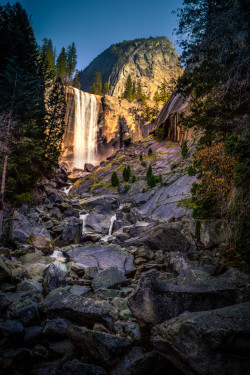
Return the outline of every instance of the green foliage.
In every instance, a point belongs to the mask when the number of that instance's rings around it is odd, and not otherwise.
[[[72,44],[68,46],[67,51],[67,70],[68,78],[69,82],[71,82],[73,75],[74,72],[76,68],[77,60],[76,47],[74,42],[72,42]]]
[[[164,140],[164,139],[166,136],[165,132],[165,128],[163,127],[156,129],[155,134],[157,140],[160,141]]]
[[[131,179],[132,183],[134,183],[136,182],[136,176],[134,174],[132,177],[132,181]]]
[[[146,162],[144,161],[142,161],[141,164],[143,167],[146,167]]]
[[[195,232],[195,237],[199,240],[200,240],[200,236],[201,222],[202,221],[198,220],[196,221]]]
[[[151,176],[153,175],[151,164],[148,168],[146,176],[147,179]]]
[[[140,154],[139,159],[141,162],[143,159],[143,158],[142,154]]]
[[[94,78],[94,82],[91,88],[91,93],[97,95],[103,95],[102,90],[102,79],[101,74],[100,72],[96,72]]]
[[[159,90],[155,91],[155,93],[153,99],[156,103],[160,103],[159,102],[161,99],[160,95],[158,91]]]
[[[32,197],[30,193],[26,192],[26,193],[17,194],[16,193],[15,198],[18,202],[19,203],[24,203],[33,204],[34,202]]]
[[[113,172],[111,178],[111,183],[113,187],[115,187],[119,185],[119,179],[116,172]]]
[[[125,183],[124,188],[126,192],[131,188],[131,185],[127,184],[126,185]]]
[[[151,148],[149,148],[148,153],[149,158],[151,155],[152,157],[153,152]]]
[[[123,96],[130,101],[133,99],[133,85],[131,75],[129,74],[127,78],[126,84],[125,86],[125,90]]]
[[[67,74],[67,57],[65,47],[62,47],[61,51],[57,59],[56,67],[57,69],[57,75],[61,78],[63,82],[66,82]]]
[[[187,141],[185,140],[182,145],[181,154],[182,152],[182,157],[185,158],[187,157],[188,153]]]
[[[166,85],[166,84],[164,81],[161,85],[160,90],[160,98],[163,102],[167,102],[169,98],[169,96],[167,92]]]
[[[80,90],[81,88],[81,84],[79,78],[79,72],[80,71],[76,70],[75,75],[73,81],[73,87],[74,87]]]
[[[103,91],[105,95],[108,95],[110,92],[109,82],[108,84],[107,80],[104,85]]]
[[[157,181],[154,175],[150,175],[152,176],[147,177],[147,183],[151,188],[156,186]]]
[[[188,175],[191,176],[195,176],[196,174],[196,170],[193,166],[189,166],[188,169]]]
[[[142,193],[145,193],[146,191],[146,189],[144,187],[142,190]]]
[[[128,166],[124,168],[123,173],[123,177],[124,181],[129,181],[131,175],[131,171],[130,166]]]
[[[53,46],[52,40],[50,39],[44,38],[43,41],[43,43],[40,49],[40,53],[42,61],[44,62],[46,74],[51,77],[54,77],[56,73],[55,60],[55,49]]]
[[[124,146],[127,147],[131,144],[132,140],[132,138],[127,138],[123,140]]]
[[[152,110],[149,106],[146,106],[144,118],[146,121],[152,121],[153,117]]]

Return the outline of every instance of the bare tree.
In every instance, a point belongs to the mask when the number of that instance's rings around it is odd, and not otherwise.
[[[0,240],[3,235],[3,217],[4,203],[4,199],[6,188],[6,175],[7,171],[8,159],[12,151],[15,141],[16,125],[12,118],[11,114],[0,114],[0,148],[1,152],[0,157],[0,161],[2,165],[2,176],[1,180],[0,201]]]

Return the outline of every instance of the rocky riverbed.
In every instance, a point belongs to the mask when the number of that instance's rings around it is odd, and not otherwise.
[[[59,190],[54,182],[48,182],[41,199],[31,206],[27,205],[6,214],[5,232],[7,241],[0,249],[0,374],[66,375],[71,374],[153,375],[210,374],[240,375],[248,373],[250,368],[249,352],[250,346],[250,276],[233,267],[229,269],[220,253],[220,249],[226,246],[224,223],[201,222],[199,240],[195,236],[195,223],[184,203],[190,195],[190,188],[196,177],[189,177],[186,171],[191,162],[191,154],[196,142],[189,145],[190,158],[183,160],[178,144],[167,142],[156,142],[152,136],[118,152],[74,184],[68,195]],[[116,171],[121,181],[123,168],[128,164],[131,168],[136,181],[125,183],[121,182],[118,188],[113,188],[110,183],[111,174]],[[150,164],[155,175],[162,174],[162,181],[152,188],[148,187],[145,176]],[[148,149],[152,148],[152,155],[148,156]]]

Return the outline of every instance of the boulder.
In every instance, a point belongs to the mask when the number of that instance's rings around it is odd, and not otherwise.
[[[175,251],[176,252],[170,252],[167,256],[168,263],[167,266],[168,271],[174,272],[176,275],[180,275],[184,276],[193,268],[192,264],[184,253]]]
[[[82,222],[83,221],[78,218],[74,217],[68,217],[65,222],[61,223],[63,226],[60,238],[56,241],[56,244],[61,247],[66,246],[70,244],[75,244],[80,243],[80,241],[82,233]]]
[[[110,267],[98,273],[93,279],[92,283],[94,290],[96,290],[100,288],[113,288],[125,282],[126,278],[123,272],[121,272],[118,268],[114,266],[110,266]]]
[[[24,326],[39,324],[40,320],[40,316],[38,307],[37,303],[33,302],[31,302],[19,308],[16,308],[13,314],[13,318],[18,320],[21,321]]]
[[[127,252],[122,250],[119,246],[112,246],[100,245],[96,244],[94,245],[80,246],[75,248],[67,253],[68,260],[75,263],[79,263],[87,267],[97,267],[99,271],[103,270],[112,266],[117,267],[119,271],[126,273],[130,272],[134,269],[133,260],[133,256]]]
[[[171,367],[168,362],[166,358],[155,350],[148,352],[139,347],[133,347],[128,354],[116,368],[111,373],[111,375],[155,375],[164,373],[169,374],[173,373],[167,370],[171,370]],[[160,372],[165,370],[166,368],[166,372]]]
[[[26,327],[25,329],[24,342],[25,346],[29,346],[33,345],[37,343],[41,340],[43,328],[39,326],[32,326],[30,327]]]
[[[32,245],[43,252],[45,254],[52,254],[52,253],[54,249],[54,244],[51,238],[51,237],[44,236],[38,235],[31,235],[30,237],[29,235],[28,241],[27,239],[28,244]]]
[[[89,213],[86,218],[85,225],[86,231],[92,231],[98,234],[107,234],[110,226],[110,217],[105,214],[93,213]]]
[[[211,249],[217,246],[218,247],[223,248],[228,246],[230,242],[230,237],[228,234],[230,233],[230,229],[225,221],[221,220],[199,220],[200,229],[199,230],[199,239],[206,249]],[[191,233],[195,236],[196,232],[197,221],[193,219],[190,222],[190,226],[189,228]]]
[[[92,210],[98,206],[99,207],[106,207],[110,210],[113,211],[119,208],[119,198],[113,195],[102,195],[100,196],[95,197],[97,196],[87,198],[80,201],[82,208],[88,211]]]
[[[182,371],[186,374],[195,375],[212,375],[216,374],[225,375],[235,375],[248,374],[250,367],[249,349],[250,337],[250,302],[240,304],[213,310],[212,311],[188,312],[178,317],[167,321],[153,328],[151,339],[155,348],[164,355]]]
[[[67,327],[71,325],[72,325],[72,323],[65,319],[61,318],[54,318],[56,319],[48,320],[46,323],[43,330],[43,334],[46,336],[54,338],[66,338],[67,336]]]
[[[67,362],[63,365],[63,369],[61,370],[60,375],[107,375],[106,371],[103,369],[101,367],[83,363],[76,359]]]
[[[89,163],[85,163],[84,166],[84,170],[88,172],[92,172],[95,168],[95,166]]]
[[[7,320],[5,321],[0,323],[0,330],[1,336],[6,337],[12,340],[18,340],[23,337],[24,333],[24,329],[23,325],[20,321],[16,320]]]
[[[4,293],[0,293],[0,311],[1,315],[3,314],[11,303],[11,301]]]
[[[162,224],[148,228],[137,237],[128,239],[124,242],[124,246],[140,246],[144,245],[148,246],[152,250],[162,250],[163,252],[180,251],[186,253],[193,250],[194,246],[192,242],[181,233],[181,226],[177,223]]]
[[[17,211],[14,211],[14,213],[12,219],[12,226],[10,234],[10,239],[14,242],[18,244],[21,243],[27,243],[28,238],[31,236],[39,235],[40,236],[44,236],[50,238],[50,235],[47,229],[41,225],[31,218],[28,218]]]
[[[52,263],[45,269],[44,274],[43,286],[44,288],[45,294],[48,294],[53,290],[66,285],[66,272],[59,268],[53,263]]]
[[[110,310],[103,306],[103,304],[92,299],[70,293],[69,288],[58,288],[50,293],[42,302],[40,305],[40,310],[50,318],[58,317],[67,319],[76,323],[89,325],[93,325],[93,322],[99,322],[105,325],[109,325],[112,321]]]
[[[146,323],[157,324],[171,318],[178,316],[186,311],[198,311],[214,309],[235,304],[237,301],[237,294],[235,285],[231,281],[218,279],[208,280],[201,280],[186,284],[176,285],[168,281],[163,281],[151,274],[149,274],[142,277],[137,287],[128,299],[130,308],[134,316],[138,319]]]
[[[132,341],[121,337],[102,332],[95,331],[82,327],[74,326],[70,326],[67,330],[68,336],[71,342],[78,347],[80,347],[82,351],[85,355],[87,354],[99,364],[109,367],[112,367],[120,361],[121,357],[125,355],[132,346]]]
[[[2,282],[6,281],[10,278],[11,274],[11,271],[10,270],[6,265],[0,257],[0,282]]]

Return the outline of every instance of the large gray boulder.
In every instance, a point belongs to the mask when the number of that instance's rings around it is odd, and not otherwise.
[[[100,288],[110,288],[115,287],[120,284],[124,283],[126,280],[124,273],[120,271],[117,267],[112,266],[98,273],[94,278],[92,282],[93,288],[96,290]]]
[[[78,218],[74,217],[67,217],[65,221],[60,225],[64,225],[63,226],[60,238],[56,241],[56,244],[61,247],[66,246],[70,244],[76,244],[80,243],[80,241],[82,233],[82,220]]]
[[[249,373],[250,365],[249,348],[250,350],[250,303],[244,303],[210,311],[192,312],[186,313],[179,317],[167,321],[153,328],[151,338],[155,348],[164,355],[182,371],[186,374],[193,375],[241,375]]]
[[[195,248],[194,244],[181,233],[181,225],[174,223],[165,223],[167,224],[162,224],[148,228],[140,235],[137,237],[129,239],[124,242],[124,246],[140,246],[144,245],[148,246],[152,250],[163,250],[163,252],[179,251],[187,253]]]
[[[11,271],[10,270],[6,265],[0,257],[0,282],[2,282],[6,281],[10,278],[11,274]]]
[[[95,197],[97,196],[87,198],[80,201],[82,208],[88,211],[90,210],[97,209],[100,213],[100,207],[102,207],[106,208],[110,211],[112,211],[119,208],[119,198],[113,195],[104,195]]]
[[[107,308],[103,306],[101,302],[97,302],[91,298],[87,298],[74,294],[70,293],[67,287],[65,288],[59,288],[53,291],[44,299],[40,305],[40,310],[50,318],[54,318],[58,317],[67,319],[73,322],[86,325],[93,325],[93,322],[99,322],[105,325],[111,324],[112,320],[110,312]]]
[[[117,267],[121,272],[128,273],[134,269],[133,256],[125,251],[124,251],[118,246],[111,246],[101,245],[95,244],[97,245],[84,246],[80,246],[75,248],[66,254],[70,262],[78,263],[83,265],[87,267],[97,267],[99,271],[103,270],[112,266]]]
[[[87,329],[87,328],[75,326],[70,326],[67,330],[68,336],[71,342],[75,345],[81,348],[82,352],[86,355],[87,354],[93,358],[98,364],[105,365],[111,367],[119,362],[122,356],[124,356],[132,346],[132,341],[121,337],[110,334]]]
[[[231,305],[237,303],[237,294],[235,285],[231,281],[219,279],[209,280],[200,280],[187,284],[176,285],[169,281],[163,281],[158,279],[153,275],[149,274],[141,278],[140,282],[135,290],[128,300],[133,315],[140,320],[147,323],[157,324],[177,316],[186,311],[196,311],[209,310]]]
[[[87,215],[85,223],[85,227],[87,232],[91,232],[92,231],[99,234],[108,234],[108,232],[110,224],[110,216],[107,216],[107,214],[91,213]]]
[[[46,228],[39,224],[34,220],[32,218],[28,218],[17,211],[14,211],[14,213],[12,219],[12,225],[10,233],[10,239],[14,242],[18,244],[21,243],[27,243],[28,238],[31,236],[40,235],[38,236],[43,236],[49,238],[51,238],[50,234]]]
[[[43,286],[44,288],[45,294],[48,294],[53,290],[66,285],[66,272],[59,268],[53,263],[52,263],[45,269],[44,274]]]

